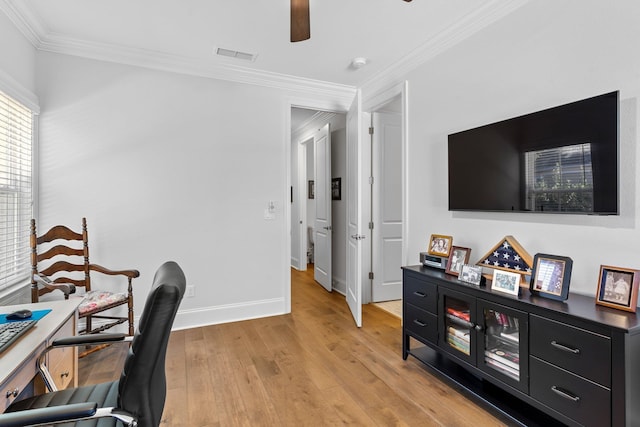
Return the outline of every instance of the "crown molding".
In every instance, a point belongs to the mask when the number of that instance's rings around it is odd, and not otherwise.
[[[50,32],[26,2],[17,0],[0,0],[0,8],[29,41],[39,50],[158,70],[280,89],[337,99],[344,103],[349,104],[355,95],[356,87],[260,70],[229,64],[217,64],[185,57],[147,50],[80,40]],[[389,67],[384,69],[366,81],[362,86],[363,94],[371,94],[399,82],[409,72],[446,50],[466,39],[529,2],[531,0],[491,0],[438,34],[426,43]]]
[[[43,35],[47,34],[49,32],[40,19],[32,12],[31,8],[27,6],[25,2],[9,0],[0,0],[0,9],[33,46],[37,48],[41,44]]]
[[[355,87],[277,73],[270,72],[229,64],[222,65],[171,54],[110,44],[105,44],[81,40],[55,34],[50,34],[40,40],[39,50],[128,65],[157,70],[255,85],[326,96],[352,99],[355,92]]]
[[[355,87],[278,73],[270,72],[229,64],[214,64],[181,56],[111,44],[92,42],[65,36],[51,32],[42,22],[26,2],[13,0],[0,0],[0,8],[35,48],[39,50],[157,70],[255,85],[340,99],[345,102],[351,102],[355,93]]]
[[[365,82],[361,87],[364,94],[369,96],[400,82],[406,74],[443,52],[461,42],[528,3],[531,0],[491,0],[491,1],[468,14],[463,18],[433,37],[426,43],[419,47],[391,66],[382,70]]]

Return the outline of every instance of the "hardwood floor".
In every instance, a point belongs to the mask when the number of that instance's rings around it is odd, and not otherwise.
[[[435,376],[414,358],[402,361],[400,319],[372,305],[363,306],[363,329],[356,328],[343,296],[327,292],[313,281],[312,272],[292,271],[292,314],[178,331],[171,334],[167,358],[167,398],[162,424],[168,426],[339,426],[500,426],[504,424]],[[114,363],[106,363],[108,371],[113,372]],[[99,375],[100,369],[95,366],[91,376]]]

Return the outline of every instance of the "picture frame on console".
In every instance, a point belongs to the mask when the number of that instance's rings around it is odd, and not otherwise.
[[[428,253],[431,255],[447,257],[449,256],[451,250],[453,238],[451,236],[432,234],[429,241],[428,249]]]
[[[518,296],[520,287],[521,278],[521,274],[500,270],[494,269],[493,276],[491,286],[491,290],[511,295]]]
[[[482,273],[482,267],[472,265],[468,264],[463,264],[460,273],[458,277],[461,281],[475,285],[480,286],[483,278]]]
[[[551,299],[563,301],[568,299],[571,274],[572,270],[572,259],[567,257],[539,253],[535,255],[529,289],[532,294]]]
[[[631,312],[636,312],[637,301],[638,297],[638,286],[640,278],[640,270],[603,265],[601,264],[598,284],[598,288],[596,296],[596,304],[609,307]]]
[[[452,275],[457,276],[461,273],[463,265],[468,263],[470,256],[471,249],[469,248],[457,246],[452,246],[445,270],[446,273]]]

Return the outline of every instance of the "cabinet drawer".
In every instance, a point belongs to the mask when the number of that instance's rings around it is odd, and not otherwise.
[[[533,315],[530,315],[530,351],[532,355],[607,387],[611,386],[611,343],[609,338],[601,335]]]
[[[535,399],[583,425],[596,426],[609,426],[611,422],[611,395],[610,390],[534,357],[530,358],[530,395]]]
[[[404,301],[429,312],[433,313],[437,313],[437,286],[433,284],[414,276],[407,274],[404,278],[403,287],[404,291],[403,294]]]
[[[437,344],[437,317],[434,315],[410,304],[404,304],[403,322],[404,328],[413,333],[434,344]]]
[[[9,405],[20,395],[33,379],[36,375],[36,361],[37,355],[45,348],[42,345],[34,354],[21,365],[16,373],[7,381],[3,385],[2,390],[0,390],[2,397],[2,403],[0,403],[0,412],[4,412]]]
[[[59,360],[55,364],[51,364],[50,373],[58,390],[66,389],[70,385],[74,378],[74,362],[73,357],[66,357]],[[70,354],[73,356],[73,353]]]
[[[76,385],[75,379],[77,351],[76,347],[62,347],[50,351],[48,355],[47,366],[57,388],[60,390]],[[71,319],[58,329],[58,330],[51,338],[49,342],[52,342],[60,338],[75,336],[74,319]]]

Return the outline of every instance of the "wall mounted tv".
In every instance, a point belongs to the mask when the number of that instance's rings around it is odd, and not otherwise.
[[[617,91],[449,135],[448,142],[449,211],[462,211],[522,212],[615,215],[619,214],[618,131],[618,118],[619,94]]]

